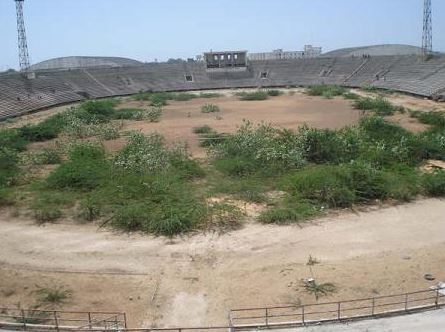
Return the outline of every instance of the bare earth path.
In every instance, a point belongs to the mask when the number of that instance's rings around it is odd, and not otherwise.
[[[281,303],[315,302],[300,286],[300,279],[310,277],[306,262],[309,255],[315,256],[322,263],[313,267],[316,280],[323,282],[333,282],[339,287],[338,292],[328,299],[345,299],[376,294],[386,294],[423,289],[445,279],[445,200],[430,199],[399,206],[377,209],[364,213],[345,213],[328,217],[300,228],[296,226],[265,226],[252,223],[238,231],[222,235],[213,234],[189,236],[172,240],[136,235],[113,234],[90,225],[50,225],[39,227],[31,221],[8,221],[6,213],[0,214],[0,304],[13,305],[20,301],[25,305],[31,304],[32,292],[36,284],[63,284],[73,290],[74,297],[63,309],[124,310],[129,314],[131,326],[213,325],[226,323],[226,313],[229,308]],[[428,283],[422,276],[431,272],[437,279]]]

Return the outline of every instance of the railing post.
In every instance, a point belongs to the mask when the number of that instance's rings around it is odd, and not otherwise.
[[[302,310],[302,322],[304,326],[305,324],[305,306],[303,305],[301,306]]]
[[[374,316],[375,308],[375,299],[373,296],[372,301],[372,305],[371,316]]]
[[[53,312],[54,318],[56,331],[58,332],[59,330],[59,326],[58,322],[57,313],[56,311]]]
[[[269,308],[265,308],[265,321],[267,327],[269,324],[268,309]]]
[[[341,302],[338,302],[337,315],[337,319],[340,320],[341,318]]]
[[[21,313],[23,325],[23,330],[27,331],[25,330],[27,330],[26,323],[26,318],[25,313],[23,309],[21,309]]]
[[[436,294],[435,305],[437,309],[439,306],[439,289],[440,288],[436,289]]]
[[[127,329],[127,321],[126,314],[124,311],[123,315],[124,321],[124,328]]]
[[[405,311],[409,310],[408,309],[408,293],[406,293],[405,296]]]
[[[92,329],[92,325],[91,314],[92,313],[88,312],[88,324],[90,331]]]

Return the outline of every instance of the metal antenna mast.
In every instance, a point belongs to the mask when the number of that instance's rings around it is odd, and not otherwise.
[[[23,4],[24,0],[15,0],[16,5],[17,23],[18,39],[19,57],[20,69],[22,72],[26,72],[30,66],[28,50],[27,43],[25,27],[23,13]]]
[[[422,52],[424,57],[429,57],[432,53],[432,33],[433,35],[432,28],[432,7],[431,0],[424,0],[424,4],[423,25]]]

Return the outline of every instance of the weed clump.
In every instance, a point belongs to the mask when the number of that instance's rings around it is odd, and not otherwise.
[[[403,107],[395,106],[391,104],[388,100],[380,96],[379,97],[373,98],[365,97],[367,98],[360,98],[354,101],[354,108],[361,110],[369,110],[375,112],[376,115],[383,116],[389,116],[394,114],[397,112],[403,112],[405,111]]]
[[[201,112],[204,113],[212,113],[219,112],[220,110],[219,106],[212,104],[206,104],[201,107]]]
[[[317,86],[312,86],[307,89],[307,93],[312,96],[321,96],[325,98],[331,98],[345,94],[348,91],[344,88],[339,86],[333,85],[315,85]]]

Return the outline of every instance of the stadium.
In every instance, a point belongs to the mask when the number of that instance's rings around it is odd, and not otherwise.
[[[250,52],[245,50],[209,50],[194,58],[148,62],[114,56],[65,56],[30,64],[23,14],[27,1],[16,0],[20,71],[0,71],[0,331],[24,330],[53,331],[252,331],[261,329],[327,331],[341,331],[351,324],[351,331],[367,328],[412,328],[437,332],[444,323],[445,287],[445,223],[445,53],[432,51],[432,0],[424,0],[422,46],[387,44],[343,48],[323,53],[321,48],[306,44],[303,51]]]

